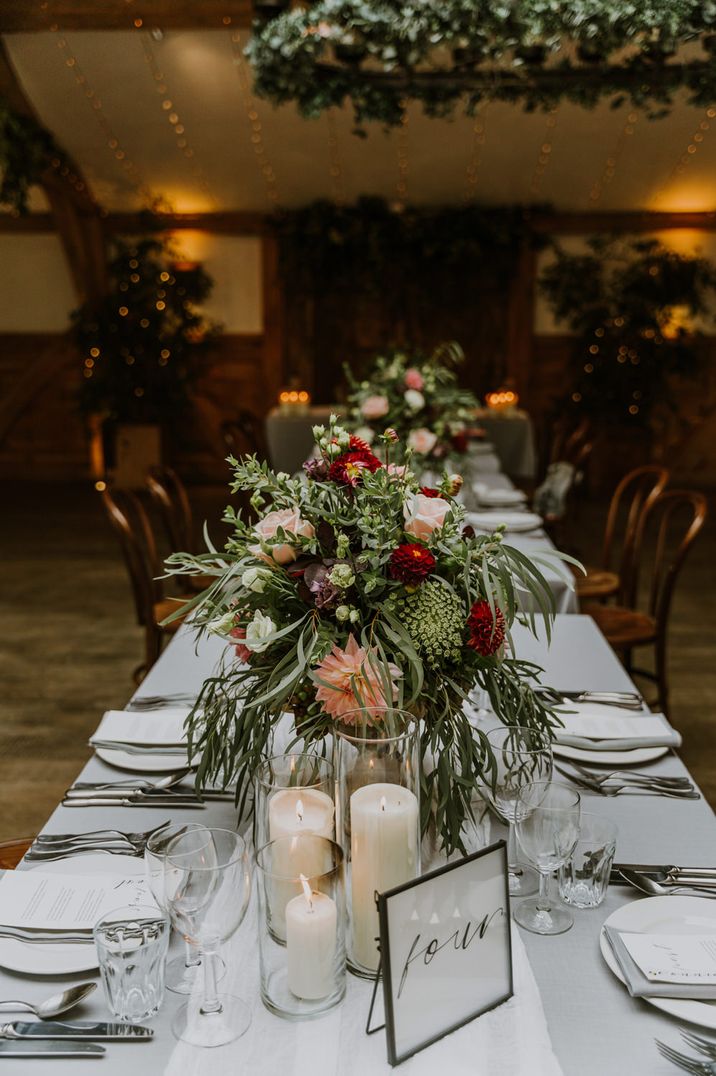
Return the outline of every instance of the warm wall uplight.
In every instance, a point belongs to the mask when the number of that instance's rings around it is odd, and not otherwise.
[[[657,238],[667,249],[679,254],[690,256],[694,256],[703,249],[705,239],[708,239],[708,233],[694,229],[679,229],[665,230],[657,233]]]

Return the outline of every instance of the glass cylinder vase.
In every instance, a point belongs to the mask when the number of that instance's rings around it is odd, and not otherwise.
[[[285,753],[266,759],[258,768],[255,775],[254,845],[257,849],[281,838],[314,835],[330,839],[335,838],[335,781],[333,765],[328,759],[312,751]],[[284,856],[286,873],[292,877],[301,873],[308,875],[314,874],[312,856],[290,850],[294,847],[288,844],[275,851],[276,857]],[[279,941],[285,942],[285,926],[281,909],[277,907],[272,919],[272,929]]]
[[[276,1015],[294,1020],[319,1016],[337,1005],[345,994],[346,955],[345,950],[345,883],[343,851],[336,842],[316,835],[279,837],[260,848],[256,854],[259,907],[259,944],[261,995],[264,1005]]]
[[[348,925],[346,940],[349,970],[362,977],[373,978],[379,964],[379,928],[376,895],[409,881],[420,875],[420,752],[419,727],[413,716],[407,712],[366,707],[343,715],[343,722],[335,727],[334,763],[337,781],[337,838],[346,853],[347,876]]]

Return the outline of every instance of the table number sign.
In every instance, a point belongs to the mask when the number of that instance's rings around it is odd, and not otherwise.
[[[379,895],[380,941],[388,1059],[393,1066],[513,996],[508,877],[505,841],[500,841],[487,848],[387,892]]]

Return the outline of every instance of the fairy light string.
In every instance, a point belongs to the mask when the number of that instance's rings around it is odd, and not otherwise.
[[[558,109],[554,108],[548,114],[537,160],[530,183],[530,193],[537,196],[541,191],[543,177],[551,162],[553,153],[553,139],[558,120]]]
[[[231,46],[240,94],[250,127],[250,141],[257,167],[264,181],[266,197],[273,208],[278,205],[279,198],[275,171],[266,151],[262,125],[251,90],[251,86],[247,63],[242,50],[240,33],[234,30],[231,34]]]
[[[589,201],[592,207],[596,206],[601,200],[605,187],[612,183],[623,154],[633,135],[639,116],[635,111],[630,111],[623,127],[598,179],[594,183],[589,194]]]

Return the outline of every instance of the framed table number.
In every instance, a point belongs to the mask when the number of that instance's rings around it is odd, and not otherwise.
[[[511,997],[513,990],[508,873],[505,841],[500,842],[378,896],[380,939],[388,1059],[391,1065],[397,1065],[422,1049]]]

